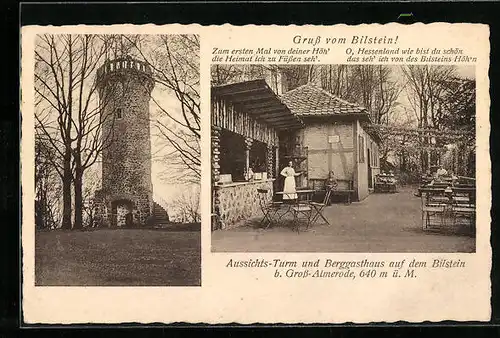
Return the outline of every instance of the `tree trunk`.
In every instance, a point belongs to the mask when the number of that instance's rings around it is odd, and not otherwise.
[[[75,206],[74,225],[74,229],[78,229],[82,228],[83,223],[82,216],[83,203],[82,190],[82,182],[81,177],[80,180],[76,179],[74,183],[75,195]]]
[[[74,154],[75,157],[75,173],[74,186],[75,198],[74,229],[81,229],[83,225],[83,220],[82,216],[83,208],[83,172],[81,163],[81,159],[78,152]]]
[[[71,168],[71,155],[68,148],[66,152],[64,160],[63,183],[63,208],[62,229],[72,229],[71,218],[72,211],[71,198],[71,185],[72,181]]]

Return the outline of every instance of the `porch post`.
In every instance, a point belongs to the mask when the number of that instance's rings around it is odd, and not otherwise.
[[[269,179],[273,178],[274,167],[273,158],[275,150],[273,149],[275,148],[273,145],[267,144],[267,168],[267,175]]]
[[[253,139],[248,137],[245,137],[245,172],[247,173],[249,172],[250,164],[250,150],[252,146],[253,142]]]
[[[280,170],[279,165],[279,146],[276,146],[275,149],[275,164],[274,162],[275,168],[276,176],[279,177]]]
[[[221,216],[222,212],[221,211],[220,192],[217,186],[217,182],[219,181],[220,177],[220,163],[219,165],[220,157],[220,140],[221,128],[217,126],[211,125],[211,164],[212,186],[212,216],[211,221],[216,223],[212,225],[212,229],[217,228],[222,228],[223,226]]]
[[[212,184],[216,184],[220,178],[220,140],[221,128],[217,126],[212,125],[211,129],[212,133],[211,138],[211,150],[212,180]]]

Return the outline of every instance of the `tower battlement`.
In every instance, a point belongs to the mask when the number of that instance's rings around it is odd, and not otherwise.
[[[134,75],[146,81],[149,92],[154,88],[154,82],[152,76],[152,68],[146,63],[128,56],[110,60],[106,60],[103,65],[98,68],[96,76],[100,91],[106,87],[108,80],[114,77],[127,75],[129,76]]]

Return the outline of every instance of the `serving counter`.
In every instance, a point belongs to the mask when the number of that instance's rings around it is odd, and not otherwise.
[[[268,179],[264,180],[257,180],[242,182],[235,182],[213,185],[213,211],[217,216],[221,229],[227,229],[236,226],[238,222],[256,217],[261,214],[257,189],[267,189],[269,201],[272,199],[273,191],[273,183],[274,179]]]

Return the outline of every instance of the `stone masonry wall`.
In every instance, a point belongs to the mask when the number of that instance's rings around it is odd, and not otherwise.
[[[267,189],[269,190],[267,198],[271,201],[273,192],[272,187],[272,180],[265,181],[259,181],[247,182],[231,186],[214,186],[215,193],[218,194],[219,202],[219,215],[222,225],[222,229],[227,229],[237,226],[240,221],[250,219],[262,215],[259,203],[259,197],[257,189]]]
[[[112,202],[120,200],[127,200],[133,203],[132,213],[134,222],[145,224],[151,213],[152,199],[150,122],[149,106],[150,96],[153,85],[148,69],[140,62],[129,59],[125,61],[118,63],[114,61],[108,62],[108,69],[103,66],[100,70],[100,98],[102,107],[103,129],[103,141],[107,144],[102,154],[102,192],[103,202],[106,206],[108,222],[110,217],[117,217],[117,215],[108,215],[112,210]],[[109,62],[114,66],[109,68]]]

